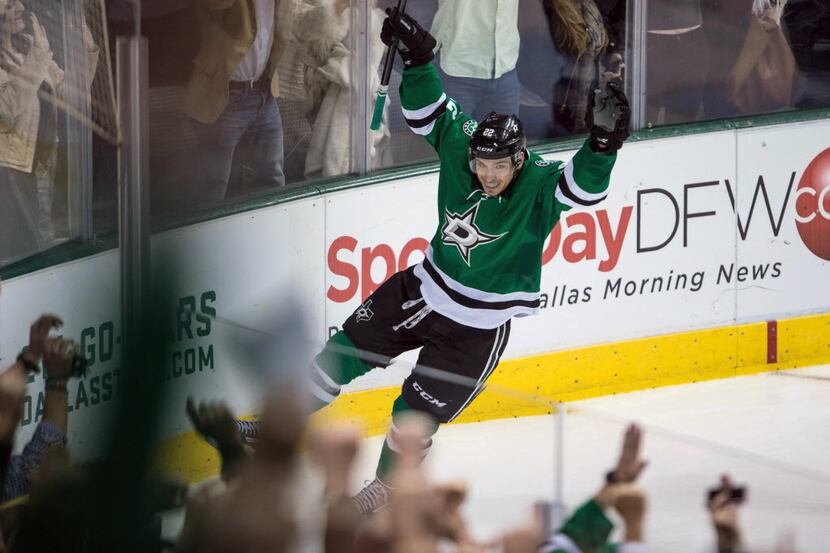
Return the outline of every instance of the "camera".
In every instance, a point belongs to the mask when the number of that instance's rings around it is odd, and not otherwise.
[[[731,487],[728,502],[731,503],[743,503],[746,497],[746,488],[742,486]],[[709,488],[707,498],[707,504],[711,503],[717,494],[721,493],[723,490],[723,487]]]

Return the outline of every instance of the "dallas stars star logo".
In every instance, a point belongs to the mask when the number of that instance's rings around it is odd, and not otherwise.
[[[445,210],[445,222],[442,232],[442,243],[456,247],[467,265],[470,266],[470,255],[472,250],[481,245],[492,242],[507,234],[493,235],[485,233],[479,229],[475,222],[479,204],[477,203],[461,215]]]

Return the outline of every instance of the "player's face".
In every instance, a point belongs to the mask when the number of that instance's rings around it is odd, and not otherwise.
[[[481,184],[486,194],[490,196],[496,196],[500,194],[505,190],[512,180],[514,172],[513,164],[509,157],[491,160],[476,158],[475,163],[476,173]]]
[[[514,176],[516,169],[508,156],[504,158],[491,160],[476,158],[475,163],[476,174],[486,194],[490,196],[497,196],[503,192],[510,184]]]

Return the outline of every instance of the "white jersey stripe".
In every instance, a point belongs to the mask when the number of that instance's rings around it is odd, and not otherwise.
[[[313,364],[318,374],[325,384],[330,387],[330,389],[339,391],[342,387],[335,382],[334,382],[328,374],[323,371],[321,367],[317,364],[316,359]]]
[[[479,309],[467,307],[459,304],[454,301],[435,283],[420,263],[414,268],[414,273],[421,281],[420,291],[425,301],[433,310],[450,319],[461,324],[475,328],[486,329],[495,329],[514,316],[526,316],[536,314],[541,310],[537,307],[516,306],[505,309]]]
[[[577,204],[570,199],[565,196],[562,191],[560,187],[557,187],[554,195],[557,201],[572,208],[585,207],[580,204]]]
[[[431,115],[446,101],[447,97],[445,93],[442,93],[441,97],[436,101],[424,107],[414,110],[409,110],[402,107],[401,109],[403,114],[406,119],[415,120],[419,120],[424,119]]]
[[[585,190],[575,181],[573,173],[574,170],[572,160],[565,165],[564,172],[569,190],[580,200],[587,202],[593,202],[605,198],[608,193],[607,189],[598,193],[590,193]]]
[[[318,399],[328,405],[336,399],[336,396],[330,394],[315,383],[311,382],[309,384],[309,391]]]

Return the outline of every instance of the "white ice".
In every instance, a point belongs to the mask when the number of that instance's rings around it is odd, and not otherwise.
[[[782,536],[794,533],[799,553],[830,550],[830,365],[816,367],[655,389],[570,403],[564,416],[563,495],[566,508],[573,509],[596,492],[606,471],[614,466],[623,430],[628,421],[638,421],[645,430],[643,454],[650,462],[641,479],[649,498],[646,539],[651,552],[713,552],[713,536],[704,507],[704,491],[718,482],[719,475],[727,471],[737,482],[748,485],[748,500],[741,512],[747,547],[771,550]],[[434,480],[462,479],[468,483],[470,492],[466,508],[475,536],[489,538],[527,518],[534,500],[554,498],[554,474],[558,467],[554,459],[555,427],[552,415],[445,426],[437,434],[425,468]],[[373,474],[383,436],[366,440],[355,476],[356,489]]]

